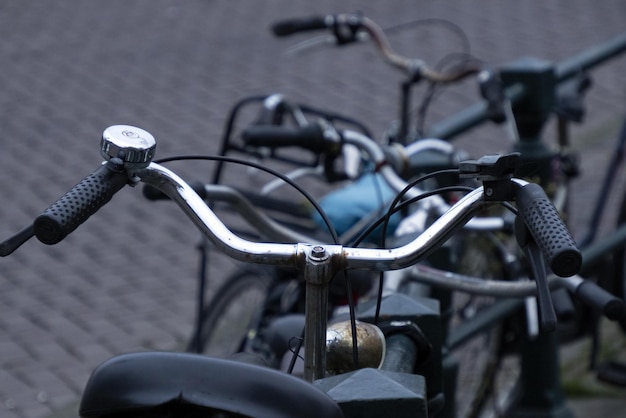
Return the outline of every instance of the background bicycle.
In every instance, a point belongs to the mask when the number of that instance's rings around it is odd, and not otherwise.
[[[144,125],[159,137],[181,138],[173,149],[210,150],[222,128],[226,110],[233,100],[248,94],[279,91],[293,97],[343,109],[372,121],[373,126],[386,126],[389,115],[379,113],[379,108],[396,109],[395,97],[386,94],[390,87],[371,80],[392,80],[384,64],[373,64],[368,46],[332,53],[320,64],[319,57],[286,59],[281,54],[293,41],[278,42],[267,33],[268,24],[278,18],[333,11],[333,2],[268,2],[239,9],[235,4],[194,1],[184,7],[171,1],[138,1],[122,6],[64,0],[54,5],[7,3],[0,8],[3,66],[1,73],[0,121],[3,134],[0,164],[32,186],[24,190],[5,179],[0,182],[1,194],[12,202],[0,208],[3,224],[23,225],[26,212],[38,211],[74,182],[71,172],[90,170],[94,162],[89,141],[81,149],[88,158],[64,154],[65,145],[99,132],[115,118]],[[137,194],[121,193],[115,209],[137,212],[137,223],[159,223],[162,227],[153,231],[130,224],[112,226],[110,208],[103,211],[87,233],[68,238],[75,241],[53,248],[40,249],[32,242],[13,258],[0,260],[1,291],[0,296],[2,380],[0,387],[3,412],[10,417],[40,417],[74,402],[94,364],[118,352],[140,348],[179,349],[192,324],[196,252],[188,250],[198,241],[194,230],[171,209],[146,207]],[[386,26],[425,17],[446,17],[464,28],[475,54],[496,65],[526,55],[558,60],[623,30],[623,3],[606,0],[592,6],[583,0],[560,5],[462,4],[396,2],[393,9],[380,2],[346,2],[339,11],[360,9]],[[619,87],[625,63],[623,58],[594,74],[595,88],[589,93],[587,123],[573,132],[585,149],[604,149],[596,138],[613,138],[618,125],[612,122],[623,115],[624,89]],[[422,42],[415,41],[419,30],[402,32],[391,38],[402,48],[436,54],[458,50],[459,39],[434,25],[422,28]],[[429,120],[437,120],[476,100],[474,85],[437,100]],[[581,188],[593,191],[593,167],[604,162],[604,154],[584,158]],[[128,237],[128,245],[100,253],[97,237],[120,233]],[[501,131],[486,127],[463,139],[472,147],[483,147],[474,141],[504,137]],[[43,166],[37,155],[56,155],[55,166],[73,165],[73,171]],[[338,83],[336,72],[364,78],[363,82]],[[140,247],[131,235],[140,233],[151,248]],[[370,65],[367,72],[353,72],[359,62]],[[50,168],[47,184],[37,173]],[[163,157],[171,151],[164,145],[158,153]],[[506,148],[490,143],[490,150]],[[376,97],[376,107],[366,105]],[[150,252],[163,257],[147,257]]]

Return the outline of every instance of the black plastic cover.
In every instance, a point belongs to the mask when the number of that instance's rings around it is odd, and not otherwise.
[[[221,411],[239,414],[243,416],[262,418],[342,418],[343,414],[339,406],[325,393],[301,379],[271,369],[250,364],[192,354],[163,352],[143,352],[117,356],[103,363],[93,372],[84,391],[79,411],[82,418],[93,418],[134,412],[141,413],[157,412],[165,405],[169,411],[185,410],[191,405],[204,408],[209,412]]]

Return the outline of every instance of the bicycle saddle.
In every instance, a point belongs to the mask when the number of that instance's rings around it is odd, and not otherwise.
[[[164,409],[176,415],[191,410],[197,411],[203,416],[213,416],[211,412],[227,412],[237,416],[266,418],[295,417],[318,417],[341,418],[343,414],[339,406],[323,392],[301,379],[271,369],[249,364],[185,353],[142,352],[122,355],[109,359],[95,369],[86,386],[80,405],[80,416],[84,418],[130,416],[151,417],[153,413],[160,417]]]

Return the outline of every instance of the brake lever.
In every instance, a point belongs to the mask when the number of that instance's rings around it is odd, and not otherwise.
[[[338,45],[343,45],[356,42],[358,39],[358,34],[363,25],[363,17],[361,13],[356,13],[352,14],[346,15],[344,19],[336,18],[332,27],[332,32]]]
[[[0,244],[0,257],[4,257],[11,254],[31,238],[34,237],[34,228],[33,224],[31,224],[24,228],[13,236]]]
[[[546,265],[542,251],[532,236],[525,224],[522,218],[518,216],[515,222],[515,234],[518,242],[528,260],[532,270],[533,278],[535,280],[537,288],[537,307],[542,331],[551,332],[556,329],[557,322],[557,318],[548,283]]]

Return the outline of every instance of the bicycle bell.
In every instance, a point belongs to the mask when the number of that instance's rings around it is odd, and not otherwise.
[[[343,321],[332,324],[327,328],[326,339],[327,348],[326,349],[326,371],[328,375],[336,375],[352,371],[356,369],[353,359],[353,343],[351,321]],[[358,368],[379,368],[384,360],[386,349],[386,343],[384,334],[377,326],[364,322],[356,321],[357,336],[356,340],[358,349]]]
[[[148,167],[154,155],[156,146],[156,140],[152,135],[143,129],[127,125],[113,125],[104,130],[101,141],[101,155],[108,161],[114,158],[121,159],[125,168],[136,168],[135,169]]]

